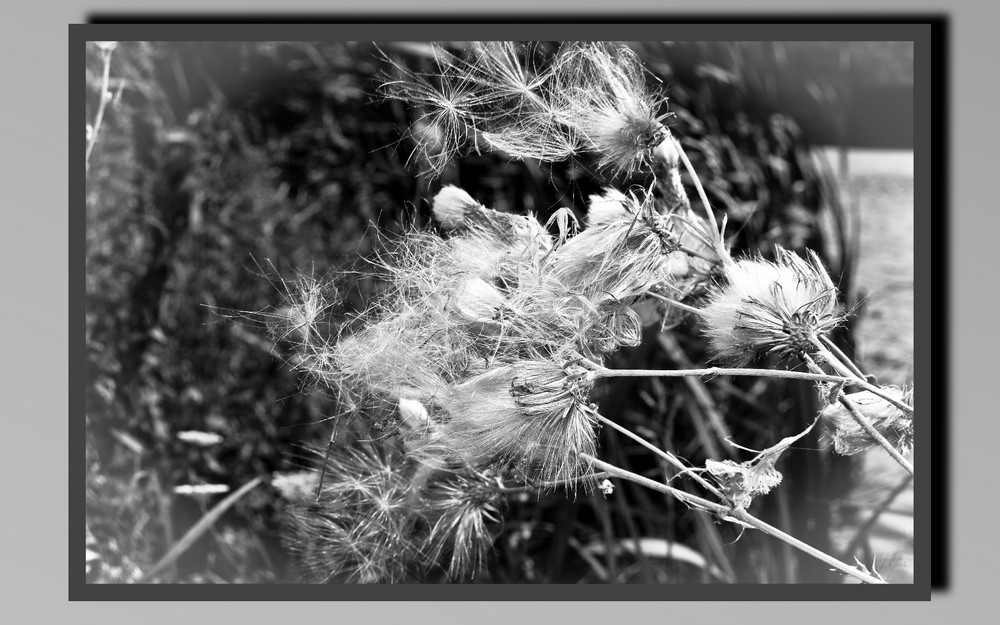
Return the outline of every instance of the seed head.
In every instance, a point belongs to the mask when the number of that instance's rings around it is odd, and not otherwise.
[[[413,540],[416,519],[407,501],[409,484],[398,458],[390,451],[367,444],[356,448],[337,449],[329,455],[323,487],[318,500],[294,505],[290,508],[293,533],[289,539],[289,546],[299,554],[307,576],[318,582],[334,580],[365,583],[399,582],[406,578],[412,562],[416,561],[419,549]]]
[[[426,552],[429,561],[435,564],[447,560],[447,571],[449,578],[454,580],[472,576],[481,569],[494,537],[487,527],[489,522],[498,522],[502,496],[495,481],[491,481],[489,472],[481,473],[465,468],[450,471],[442,471],[437,478],[430,480],[420,493],[422,511],[430,526]]]
[[[432,210],[435,217],[445,230],[464,235],[475,235],[479,237],[489,237],[498,242],[516,247],[526,252],[535,251],[547,252],[552,246],[551,237],[535,217],[500,212],[483,206],[462,189],[452,185],[447,185],[434,197]]]
[[[587,401],[592,382],[582,371],[568,371],[553,362],[528,360],[493,369],[447,390],[437,401],[439,410],[432,413],[437,421],[435,442],[470,464],[491,468],[501,473],[515,469],[526,477],[546,481],[575,480],[584,476],[589,466],[578,457],[580,453],[596,453],[595,414]]]
[[[809,262],[777,246],[775,263],[758,258],[742,260],[724,265],[725,284],[718,286],[701,312],[705,333],[716,358],[743,366],[759,354],[772,353],[781,356],[813,352],[819,336],[833,329],[841,320],[838,312],[837,291],[816,254],[810,250]]]
[[[565,105],[561,113],[561,121],[576,128],[587,148],[599,155],[598,168],[611,173],[630,175],[640,166],[649,164],[655,149],[667,139],[669,133],[662,122],[669,114],[657,114],[664,101],[646,88],[644,70],[636,54],[627,47],[591,42],[566,47],[559,62],[566,67],[556,76],[561,82],[557,88],[563,95]]]

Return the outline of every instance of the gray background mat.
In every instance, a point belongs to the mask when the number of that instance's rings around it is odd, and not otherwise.
[[[879,13],[942,13],[951,17],[951,229],[950,288],[951,320],[950,384],[952,516],[951,588],[926,603],[579,603],[509,603],[493,606],[473,603],[365,604],[166,603],[67,603],[67,412],[67,239],[68,193],[64,173],[67,160],[67,23],[85,22],[88,12],[142,11],[135,3],[33,5],[8,9],[2,39],[8,88],[2,119],[5,148],[4,187],[15,192],[7,201],[2,264],[13,279],[3,306],[5,390],[14,403],[8,407],[4,472],[14,496],[5,507],[4,533],[8,546],[3,585],[8,602],[3,610],[17,622],[117,623],[234,620],[252,623],[312,618],[344,622],[504,622],[515,620],[621,621],[648,618],[714,623],[729,619],[770,622],[807,618],[824,622],[901,620],[922,624],[964,614],[973,622],[996,610],[991,591],[995,567],[997,504],[991,500],[991,446],[998,429],[987,401],[991,385],[987,374],[994,332],[988,322],[994,309],[974,295],[985,291],[993,299],[989,237],[997,214],[991,205],[993,172],[996,40],[992,10],[983,3],[910,2],[882,2]],[[834,9],[854,17],[872,4],[845,0],[835,5],[795,2],[740,3],[671,1],[672,14],[717,12],[782,17],[791,10],[802,17],[827,15]],[[330,2],[262,3],[246,0],[211,3],[211,12],[264,13],[303,11],[313,14],[363,9],[366,15],[415,11],[413,2],[370,2],[345,9]],[[463,5],[464,14],[473,18],[477,9],[495,17],[502,8],[512,20],[530,20],[533,11],[550,17],[558,11],[558,4],[510,0],[504,4]],[[628,19],[630,14],[664,14],[664,3],[616,2],[615,18]],[[152,13],[205,11],[205,2],[180,1],[147,6]],[[607,3],[575,1],[568,19],[587,11],[609,12]],[[448,15],[447,4],[423,2],[420,11]]]

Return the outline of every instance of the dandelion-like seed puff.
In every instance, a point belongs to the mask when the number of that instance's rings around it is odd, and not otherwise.
[[[587,400],[592,382],[584,373],[565,369],[552,362],[527,360],[489,371],[448,390],[435,400],[439,409],[432,412],[439,421],[435,427],[434,442],[470,464],[491,468],[501,473],[515,469],[531,480],[574,482],[584,477],[590,468],[580,457],[581,453],[593,455],[596,451],[595,415]]]
[[[598,168],[616,174],[631,175],[640,165],[648,164],[655,149],[667,139],[669,133],[663,122],[670,114],[657,114],[665,100],[647,90],[641,62],[631,49],[624,47],[613,47],[600,43],[588,43],[571,47],[564,53],[566,66],[573,69],[556,75],[562,81],[557,90],[563,94],[564,104],[561,121],[577,130],[589,150],[599,154]]]
[[[298,553],[306,573],[317,582],[327,582],[343,576],[347,582],[373,583],[402,581],[406,577],[409,564],[415,558],[420,548],[412,541],[414,517],[407,503],[408,481],[398,465],[399,457],[370,446],[340,450],[326,459],[328,479],[324,481],[318,501],[293,505],[290,513],[293,532],[290,547]]]
[[[421,492],[423,512],[430,526],[428,541],[427,556],[430,562],[447,562],[447,572],[450,579],[457,579],[474,575],[482,566],[493,539],[487,523],[498,522],[502,499],[496,483],[488,479],[489,474],[457,469],[449,472],[443,478],[432,481]]]
[[[819,337],[835,328],[843,318],[839,314],[836,289],[816,254],[810,250],[808,262],[779,246],[776,250],[776,263],[759,258],[736,261],[725,267],[725,284],[715,289],[701,313],[705,333],[716,358],[742,367],[760,354],[775,354],[781,356],[816,352]]]

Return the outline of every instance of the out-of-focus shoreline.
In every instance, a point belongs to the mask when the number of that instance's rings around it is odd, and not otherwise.
[[[854,202],[861,221],[861,240],[855,285],[867,297],[860,311],[856,336],[861,366],[884,383],[901,385],[912,380],[913,374],[914,255],[913,216],[913,150],[883,150],[849,149],[847,155],[847,177],[841,176],[839,150],[832,146],[820,150],[841,180],[841,192],[846,203]],[[870,541],[875,557],[874,567],[891,583],[911,583],[913,579],[913,484],[900,494],[871,531]],[[865,452],[860,470],[861,479],[848,497],[849,503],[858,507],[862,520],[905,477],[903,471],[880,448]],[[846,544],[856,530],[856,524],[843,524],[835,537],[836,545]]]

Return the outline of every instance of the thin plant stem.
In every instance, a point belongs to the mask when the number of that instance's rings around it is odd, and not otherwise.
[[[713,229],[714,236],[721,240],[721,234],[710,203],[707,197],[707,195],[693,166],[682,146],[679,140],[675,140],[675,146],[680,158],[688,172],[691,176],[698,193]]]
[[[85,170],[89,169],[89,160],[92,152],[96,144],[99,131],[102,123],[105,110],[109,100],[110,70],[110,65],[112,53],[111,49],[102,48],[101,52],[103,60],[103,73],[101,89],[100,100],[89,140],[87,145],[85,157]]]
[[[885,400],[898,408],[908,415],[913,415],[913,408],[900,400],[890,396],[882,389],[868,382],[864,377],[854,374],[847,365],[842,362],[828,350],[818,341],[814,340],[813,343],[819,354],[835,371],[848,378],[850,384],[858,386]],[[809,355],[802,353],[803,357],[818,371],[822,371]]]
[[[258,476],[218,503],[206,514],[199,519],[178,542],[172,545],[168,551],[152,568],[142,575],[140,581],[147,581],[157,575],[166,567],[171,565],[203,534],[231,507],[248,492],[260,484],[264,478]]]
[[[732,434],[725,422],[712,395],[702,379],[694,377],[687,377],[683,380],[690,390],[695,400],[696,404],[706,415],[712,428],[720,439],[725,440],[730,438]],[[657,341],[664,350],[676,364],[686,368],[694,368],[693,363],[674,336],[667,332],[660,332],[657,336]],[[692,418],[697,419],[697,415],[693,413]]]
[[[856,375],[860,378],[867,378],[856,364],[826,335],[821,335],[820,339],[825,346],[831,350],[838,358],[844,364]]]
[[[819,373],[811,373],[782,370],[710,367],[699,369],[618,369],[599,368],[593,371],[593,375],[598,378],[621,377],[684,377],[691,376],[698,377],[716,375],[749,376],[766,377],[812,381],[842,383],[854,383],[856,378]]]
[[[716,258],[711,258],[696,251],[690,249],[683,246],[679,246],[678,250],[692,256],[713,264],[719,264],[719,260]]]
[[[698,475],[685,466],[681,461],[671,454],[655,446],[636,434],[613,421],[599,414],[596,414],[598,420],[642,445],[665,460],[684,474],[690,475],[694,480],[718,498],[724,501],[730,501],[720,491]]]
[[[725,519],[730,518],[778,539],[820,560],[834,568],[863,582],[873,584],[885,584],[885,581],[857,569],[760,520],[739,508],[732,508],[712,502],[607,463],[585,453],[579,455],[596,467],[612,475],[638,484],[663,493],[672,495],[683,502],[716,514]]]
[[[578,481],[582,478],[551,481],[528,484],[527,483],[514,486],[507,486],[498,482],[498,491],[504,493],[511,493],[530,492],[545,488],[550,488],[568,485]],[[597,472],[583,477],[590,479],[595,479],[604,478],[610,475],[605,472]]]
[[[913,475],[906,475],[893,489],[858,529],[848,544],[844,551],[844,557],[850,557],[860,544],[864,537],[898,496],[908,488],[913,479]]]
[[[701,311],[696,308],[651,291],[650,290],[647,294],[652,297],[670,304],[670,305],[695,314],[699,314]]]

